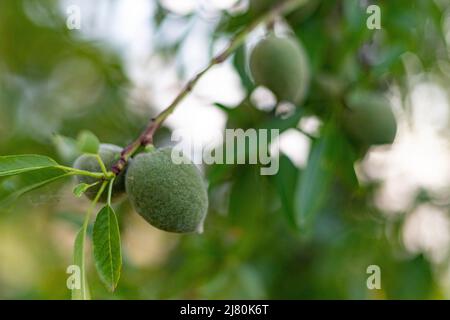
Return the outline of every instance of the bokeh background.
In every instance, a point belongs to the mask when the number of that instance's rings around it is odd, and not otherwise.
[[[447,0],[339,1],[310,0],[304,8],[275,23],[275,31],[299,37],[308,53],[313,77],[306,101],[290,118],[288,105],[277,105],[270,91],[254,87],[246,71],[246,52],[264,35],[264,28],[257,29],[230,60],[210,71],[166,123],[155,140],[158,146],[170,144],[170,130],[179,129],[198,146],[217,141],[217,134],[227,128],[280,128],[280,172],[275,176],[261,176],[256,165],[215,165],[201,168],[209,185],[210,209],[203,235],[180,236],[162,232],[146,224],[125,201],[117,206],[123,241],[124,266],[118,290],[112,295],[100,283],[90,258],[88,275],[94,299],[216,299],[220,298],[353,299],[450,299],[450,99],[450,4]],[[69,166],[76,156],[73,140],[81,129],[90,129],[104,142],[126,145],[137,136],[149,119],[170,102],[188,78],[207,64],[212,55],[225,46],[230,37],[276,1],[254,1],[254,7],[241,0],[0,0],[0,155],[37,153],[48,155]],[[0,208],[0,299],[69,299],[66,269],[72,262],[72,245],[89,202],[72,197],[73,181],[62,181],[26,195],[12,206]],[[326,185],[312,179],[310,193],[315,202],[314,223],[300,230],[293,222],[299,182],[308,167],[309,152],[319,138],[336,102],[330,91],[343,85],[384,92],[391,102],[400,128],[393,146],[374,147],[352,159],[332,152],[325,161],[339,164]],[[382,30],[369,30],[366,26],[368,4],[380,5]],[[367,290],[367,266],[378,265],[381,269],[381,290]],[[81,30],[69,30],[66,25],[68,10],[74,5],[81,9]]]

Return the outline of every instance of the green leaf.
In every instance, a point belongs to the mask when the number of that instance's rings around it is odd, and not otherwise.
[[[311,225],[317,212],[322,209],[325,203],[329,198],[329,191],[332,183],[338,181],[343,184],[340,185],[351,191],[357,190],[358,186],[358,182],[354,168],[354,162],[356,158],[355,152],[342,131],[337,128],[334,123],[330,121],[325,127],[322,136],[313,144],[307,166],[302,174],[299,178],[295,195],[295,205],[296,219],[298,226],[304,228]]]
[[[87,279],[86,277],[84,249],[85,245],[86,231],[84,228],[81,228],[76,237],[74,245],[74,257],[73,263],[80,268],[80,288],[72,289],[72,300],[90,300],[90,294]]]
[[[26,172],[12,177],[9,177],[0,182],[0,204],[4,205],[9,203],[26,193],[46,185],[57,180],[70,176],[68,173],[60,169],[50,167],[33,171]]]
[[[81,183],[81,184],[76,185],[73,190],[73,194],[77,197],[81,197],[92,185],[92,184]]]
[[[357,159],[356,153],[351,145],[343,133],[336,131],[333,136],[333,141],[331,145],[330,143],[328,154],[329,152],[329,165],[336,175],[346,188],[351,189],[355,189],[359,187],[358,181],[354,167],[354,163]]]
[[[112,292],[116,287],[120,277],[122,262],[120,236],[118,222],[113,208],[107,205],[98,214],[94,225],[93,232],[94,257],[96,267],[101,279]]]
[[[85,153],[96,154],[98,153],[99,148],[100,144],[99,140],[92,132],[85,130],[80,133],[77,140],[78,140],[78,146],[81,152]]]
[[[248,222],[243,217],[242,212],[248,213],[247,218],[251,219],[257,219],[254,217],[260,217],[267,209],[266,184],[265,186],[266,177],[260,175],[260,171],[257,166],[247,165],[240,165],[235,172],[236,177],[231,188],[229,199],[229,215],[230,221],[244,225]],[[253,201],[248,201],[250,197]]]
[[[280,155],[280,162],[279,171],[274,177],[275,186],[282,205],[282,209],[290,225],[297,228],[294,206],[295,188],[299,174],[299,171],[291,161],[286,155]]]
[[[5,176],[9,176],[40,169],[45,168],[58,166],[58,163],[52,159],[48,157],[39,155],[15,155],[11,156],[0,156],[0,177]]]
[[[316,212],[321,209],[325,201],[333,175],[333,172],[329,165],[330,150],[332,150],[335,136],[334,128],[330,124],[325,130],[322,137],[316,141],[312,148],[306,168],[300,177],[297,187],[295,201],[296,221],[298,226],[303,228],[310,225]]]

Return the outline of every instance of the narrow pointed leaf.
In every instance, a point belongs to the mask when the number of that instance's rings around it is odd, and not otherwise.
[[[12,156],[0,156],[0,177],[5,176],[9,176],[31,171],[50,167],[54,167],[59,164],[49,157],[38,155],[14,155]]]
[[[0,204],[4,205],[10,203],[26,193],[34,190],[60,179],[70,176],[66,171],[51,167],[27,172],[11,177],[6,178],[0,182]]]
[[[119,227],[116,215],[113,209],[107,205],[98,214],[94,225],[93,234],[94,254],[95,264],[101,279],[112,292],[116,287],[120,277],[121,268],[122,262]]]
[[[307,166],[298,181],[295,199],[296,220],[299,226],[304,228],[312,223],[317,212],[322,209],[329,198],[329,193],[332,183],[336,181],[341,181],[343,186],[351,190],[359,186],[353,165],[356,158],[352,148],[342,133],[334,124],[330,123],[324,130],[322,137],[315,142],[312,148]]]
[[[92,132],[85,130],[80,133],[77,140],[78,140],[78,147],[81,152],[85,153],[96,154],[98,151],[100,144],[99,140]]]
[[[280,155],[280,164],[279,171],[274,177],[274,181],[278,195],[281,201],[282,210],[286,217],[289,224],[290,225],[295,228],[297,227],[294,206],[295,188],[299,174],[299,171],[292,162],[286,155]]]
[[[85,246],[86,232],[84,228],[81,228],[76,237],[74,245],[74,259],[73,261],[74,265],[79,267],[80,273],[80,287],[72,289],[72,300],[90,300],[90,294],[87,280],[86,276],[85,263],[85,257],[84,252]]]
[[[333,154],[336,136],[336,130],[333,125],[326,127],[321,138],[314,143],[308,160],[307,166],[300,176],[298,181],[295,199],[296,220],[299,227],[304,228],[310,225],[314,219],[315,215],[323,206],[326,200],[332,180],[335,174],[333,170]]]
[[[77,197],[81,197],[92,185],[90,184],[83,183],[76,185],[73,190],[73,194]]]

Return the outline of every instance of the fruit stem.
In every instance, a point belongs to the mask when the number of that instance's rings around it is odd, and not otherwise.
[[[86,239],[87,231],[91,216],[99,200],[107,185],[108,181],[104,181],[102,184],[100,189],[93,201],[91,203],[88,209],[82,226],[80,232],[82,232],[81,237],[82,235],[82,252],[81,265],[80,265],[83,284],[83,290],[87,291],[87,281],[85,268],[86,252]],[[82,295],[86,297],[86,292]]]
[[[109,183],[108,193],[107,202],[110,207],[111,205],[112,191],[114,182],[115,180],[115,178],[113,178]]]
[[[121,157],[113,167],[112,171],[116,176],[124,169],[129,159],[141,148],[153,143],[153,136],[167,118],[193,89],[199,80],[212,68],[216,65],[220,64],[225,61],[243,44],[247,37],[255,28],[261,24],[273,21],[277,16],[289,14],[294,10],[307,3],[310,0],[287,0],[276,5],[271,9],[257,18],[245,28],[234,36],[226,48],[216,56],[211,59],[210,63],[190,80],[187,83],[179,94],[175,98],[170,105],[154,118],[153,117],[140,137],[122,150]]]
[[[108,172],[104,163],[99,154],[96,154],[94,155],[97,161],[98,162],[102,172],[106,177],[108,173]]]

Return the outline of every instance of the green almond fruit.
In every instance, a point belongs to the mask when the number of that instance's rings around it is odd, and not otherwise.
[[[256,85],[263,86],[271,90],[275,95],[279,101],[287,101],[296,104],[300,104],[303,100],[309,86],[310,76],[308,61],[305,50],[299,41],[291,37],[278,37],[274,35],[269,35],[258,43],[253,49],[250,55],[249,64],[252,77]]]
[[[165,231],[177,233],[201,233],[203,229],[203,224],[207,213],[208,205],[207,191],[201,175],[196,166],[187,159],[183,157],[183,163],[177,164],[171,159],[172,149],[166,148],[137,155],[130,164],[126,174],[126,190],[130,200],[137,213],[153,226]]]
[[[122,148],[118,146],[110,144],[101,144],[99,148],[98,153],[103,161],[107,170],[110,170],[120,158]],[[102,172],[96,157],[90,154],[83,154],[75,160],[74,168],[91,172]],[[120,199],[125,193],[125,174],[123,172],[116,177],[113,186],[111,200],[116,201]],[[93,200],[99,191],[102,183],[98,183],[98,184],[88,189],[85,194],[89,199]],[[98,179],[86,176],[77,176],[77,182],[80,184],[93,184],[99,181]],[[108,193],[106,189],[103,193],[100,199],[101,202],[107,202]]]
[[[379,94],[361,90],[357,90],[350,93],[346,99],[346,104],[348,108],[344,111],[343,118],[344,127],[351,137],[358,142],[367,145],[375,145],[392,144],[395,138],[397,130],[397,124],[389,102],[385,97]]]

